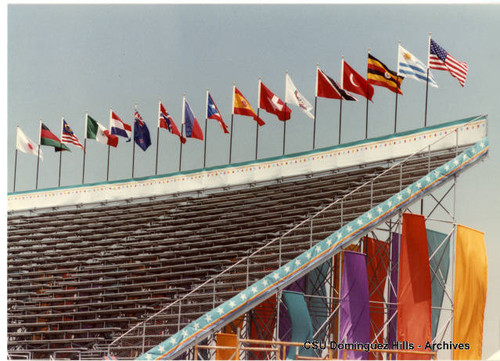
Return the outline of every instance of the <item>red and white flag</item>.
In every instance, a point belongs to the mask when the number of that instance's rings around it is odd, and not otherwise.
[[[351,101],[357,101],[357,99],[349,93],[341,88],[336,81],[331,78],[318,67],[317,66],[316,87],[316,96],[331,99],[339,99]]]
[[[130,124],[124,123],[121,119],[115,112],[111,111],[110,114],[110,126],[111,134],[121,136],[127,138],[127,142],[131,141],[131,137],[132,129]]]
[[[374,93],[374,89],[372,85],[370,85],[366,79],[359,74],[350,66],[342,59],[342,89],[358,94],[370,100],[371,100]]]
[[[39,156],[39,158],[43,160],[43,155],[42,151],[36,143],[28,137],[25,134],[20,128],[21,127],[17,127],[16,149],[19,150],[24,153]]]
[[[259,80],[259,100],[258,107],[265,110],[269,113],[273,114],[277,116],[279,120],[284,121],[289,120],[291,116],[291,109],[285,105],[285,103],[268,88]]]
[[[462,87],[464,86],[468,70],[468,66],[467,63],[457,60],[453,57],[445,50],[441,47],[433,40],[431,38],[429,52],[428,67],[431,69],[449,71],[451,75],[457,79]]]

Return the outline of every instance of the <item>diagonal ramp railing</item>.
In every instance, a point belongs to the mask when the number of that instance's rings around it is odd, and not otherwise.
[[[112,342],[108,348],[108,353],[128,357],[136,357],[178,332],[183,337],[182,329],[193,320],[211,310],[219,309],[222,304],[257,280],[271,273],[332,233],[396,192],[401,190],[420,176],[424,169],[425,174],[451,156],[449,150],[444,152],[431,152],[431,146],[456,133],[455,155],[458,150],[458,127],[455,132],[451,132],[394,164],[376,176],[366,181],[333,201],[313,215],[299,223],[281,235],[273,239],[246,257],[239,260],[229,267],[137,325]],[[179,350],[168,354],[168,358],[175,357]],[[158,346],[158,352],[165,350],[166,346]],[[196,329],[199,324],[195,323],[191,326]],[[187,343],[183,343],[182,350],[186,347]],[[224,322],[229,323],[230,319],[226,318]],[[222,327],[219,322],[216,327]],[[426,166],[422,166],[423,161]]]

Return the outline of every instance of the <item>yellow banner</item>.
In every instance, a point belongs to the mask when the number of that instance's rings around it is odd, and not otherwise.
[[[466,345],[461,349],[458,348],[453,351],[453,359],[458,360],[478,360],[482,359],[483,324],[487,290],[487,260],[486,249],[484,239],[484,233],[461,225],[457,225],[456,258],[456,267],[454,299],[453,343]]]

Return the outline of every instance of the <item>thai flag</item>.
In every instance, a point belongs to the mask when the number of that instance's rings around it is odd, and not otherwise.
[[[120,136],[127,138],[127,142],[131,140],[131,136],[132,130],[131,125],[125,123],[112,111],[111,110],[110,124],[111,134],[117,135]]]

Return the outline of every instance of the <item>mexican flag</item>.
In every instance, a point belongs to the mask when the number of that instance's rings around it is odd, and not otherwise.
[[[43,160],[43,156],[42,151],[36,143],[25,135],[25,134],[18,126],[17,129],[16,149],[21,151],[27,154],[31,154],[36,156],[40,156],[38,157]]]
[[[87,119],[86,136],[84,136],[88,139],[94,139],[99,142],[115,147],[118,145],[118,138],[116,135],[110,134],[109,130],[108,130],[102,125],[92,118],[91,116],[87,115]]]
[[[51,132],[47,126],[42,123],[41,122],[40,141],[40,145],[52,146],[56,152],[61,151],[66,151],[64,150],[70,151],[70,149],[60,141],[60,139]]]

